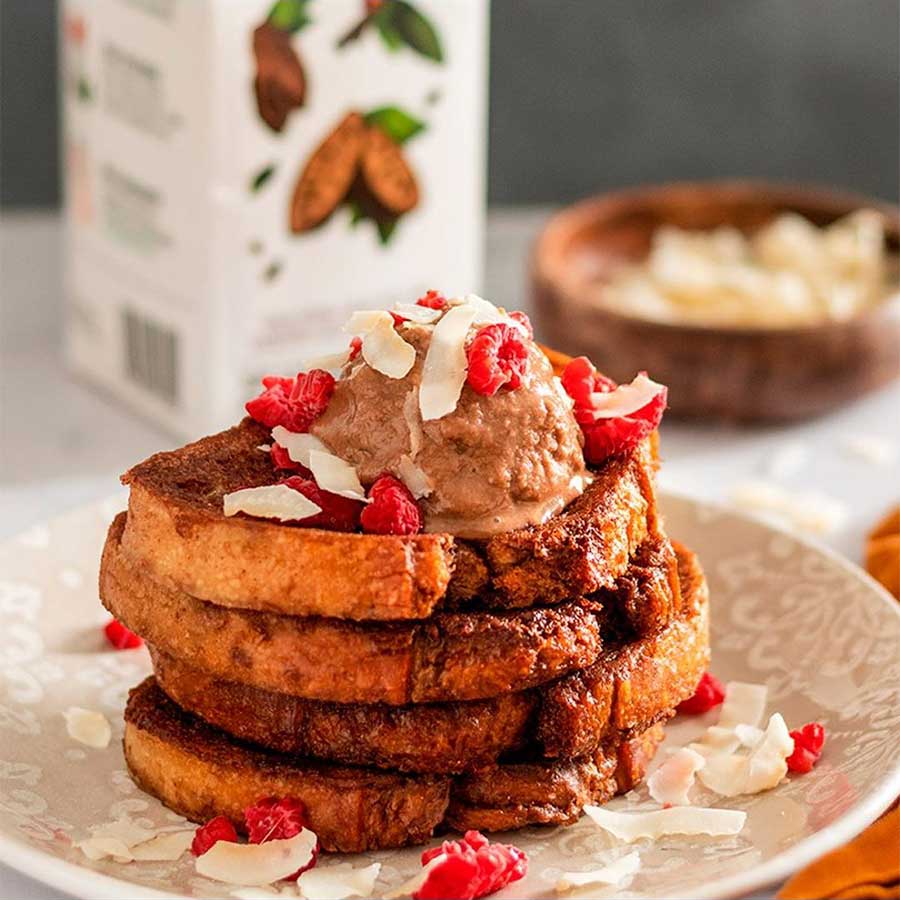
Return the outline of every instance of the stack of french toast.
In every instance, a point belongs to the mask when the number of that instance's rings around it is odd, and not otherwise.
[[[341,529],[247,506],[235,512],[229,496],[273,496],[259,490],[285,485],[291,464],[321,492],[308,494],[324,507],[325,475],[317,476],[315,457],[277,462],[270,414],[248,404],[251,415],[235,427],[172,452],[159,453],[128,471],[129,506],[110,527],[101,565],[100,594],[106,609],[149,645],[155,674],[132,691],[126,710],[125,754],[137,784],[195,822],[225,815],[240,827],[244,809],[265,796],[298,798],[324,850],[352,852],[421,843],[447,829],[492,831],[576,821],[584,805],[601,803],[639,783],[663,736],[663,724],[693,692],[708,664],[708,599],[704,576],[692,552],[668,540],[655,501],[656,421],[604,458],[587,448],[577,495],[551,513],[507,529],[430,530],[429,520],[441,522],[439,473],[430,491],[402,465],[395,468],[419,487],[402,488],[420,515],[418,528],[378,528],[374,514]],[[362,330],[363,353],[348,358],[310,432],[332,436],[331,410],[353,435],[339,447],[363,484],[362,510],[374,502],[367,467],[366,429],[346,420],[364,395],[362,379],[398,379]],[[509,417],[523,405],[503,407],[503,385],[490,395],[473,376],[463,384],[452,414],[467,418],[493,400],[507,440],[516,440]],[[393,326],[417,351],[408,378],[416,390],[427,381],[428,343],[395,312]],[[527,343],[522,358],[548,385],[562,374],[521,329],[508,339]],[[419,442],[440,439],[424,403]],[[576,446],[597,447],[599,436],[586,430]],[[473,313],[466,347],[483,334]],[[340,400],[358,379],[354,404]],[[519,391],[533,389],[524,368]],[[453,460],[467,453],[456,438]],[[482,363],[469,352],[469,372]],[[338,439],[327,445],[338,456]]]

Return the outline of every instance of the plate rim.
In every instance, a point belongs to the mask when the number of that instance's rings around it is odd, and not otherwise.
[[[873,789],[838,819],[762,864],[720,879],[692,892],[698,900],[727,900],[765,889],[786,879],[806,865],[853,839],[884,812],[900,794],[900,761],[884,775]],[[0,863],[37,882],[79,897],[97,896],[99,900],[121,900],[124,887],[135,900],[183,897],[100,872],[74,861],[54,856],[8,833],[0,832]],[[786,536],[802,546],[823,556],[866,586],[900,621],[900,603],[860,566],[819,539],[796,532],[765,517],[732,507],[721,501],[693,496],[689,492],[668,488],[659,490],[659,500],[664,517],[666,501],[672,500],[749,523],[770,532]],[[120,499],[122,495],[117,493],[71,509],[36,524],[49,525]],[[25,530],[0,542],[0,551],[14,543]]]

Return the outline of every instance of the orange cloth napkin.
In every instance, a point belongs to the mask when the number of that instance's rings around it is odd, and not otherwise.
[[[777,895],[782,900],[861,900],[865,898],[893,900],[900,897],[900,807],[896,806],[847,845],[828,854],[791,878]]]
[[[868,535],[866,547],[866,568],[869,573],[896,597],[900,600],[900,506],[896,506],[884,517]]]

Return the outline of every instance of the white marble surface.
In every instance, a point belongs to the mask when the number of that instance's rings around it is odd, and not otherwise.
[[[117,490],[117,474],[152,452],[178,443],[169,435],[69,375],[59,357],[62,304],[59,221],[52,214],[8,214],[0,226],[0,540],[10,536],[36,522]],[[788,427],[742,428],[663,423],[663,486],[705,498],[726,500],[735,485],[749,478],[766,478],[796,492],[814,491],[835,499],[847,514],[841,526],[821,539],[856,562],[860,559],[864,533],[878,515],[900,496],[900,384],[824,418]],[[485,296],[505,306],[528,309],[525,258],[547,210],[497,210],[490,215]],[[61,896],[56,892],[0,866],[0,898],[15,897],[36,900]],[[846,442],[859,435],[878,439],[894,450],[894,460],[878,465],[852,454]],[[786,470],[773,480],[772,467]]]

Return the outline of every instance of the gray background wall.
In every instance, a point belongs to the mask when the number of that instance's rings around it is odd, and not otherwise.
[[[900,3],[896,0],[492,0],[492,38],[490,193],[492,202],[517,203],[567,200],[601,188],[661,179],[745,175],[821,181],[897,199],[900,150]],[[0,201],[7,206],[50,205],[57,201],[54,3],[50,0],[0,0]]]

